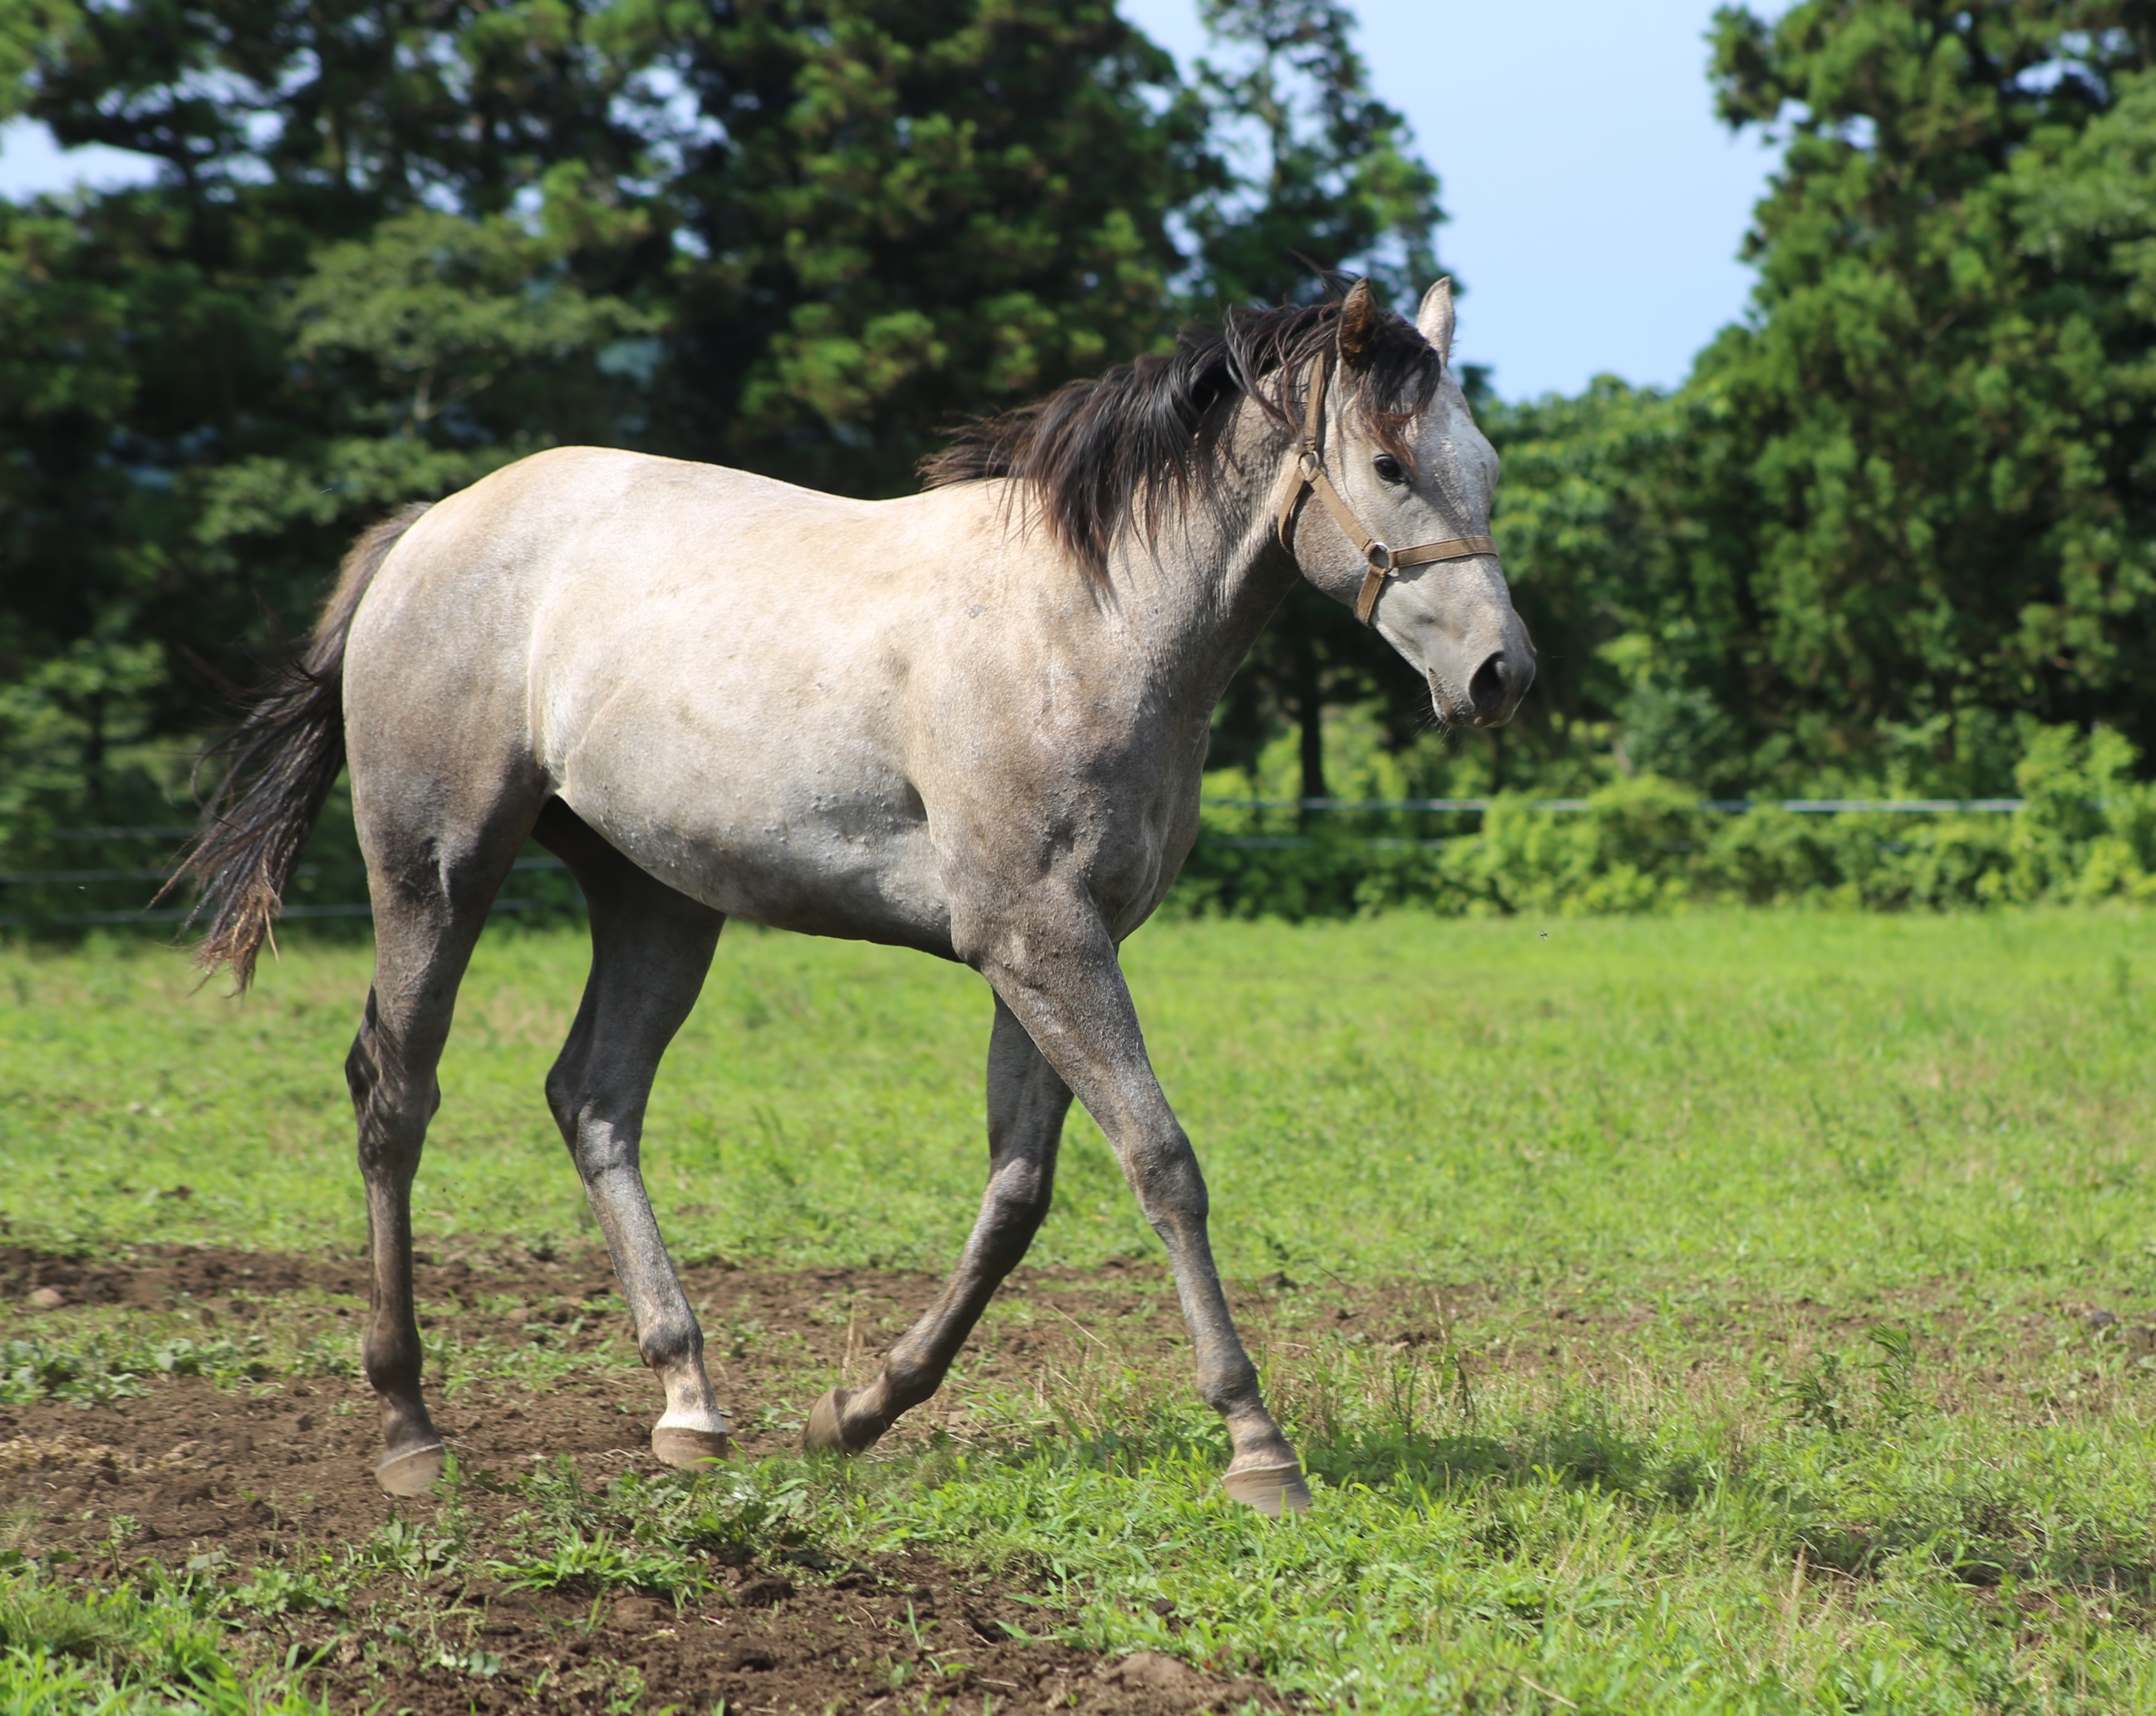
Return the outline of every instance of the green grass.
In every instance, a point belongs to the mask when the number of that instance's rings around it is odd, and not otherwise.
[[[1245,1273],[1305,1260],[1351,1277],[1578,1277],[1581,1284],[1726,1279],[1747,1290],[1788,1293],[1907,1285],[1961,1273],[2076,1275],[2094,1268],[2140,1291],[2156,1271],[2156,1187],[2143,1150],[2156,1070],[2143,1048],[2156,1009],[2156,945],[2139,916],[2051,912],[1938,919],[1727,913],[1638,920],[1445,922],[1402,916],[1348,925],[1155,925],[1132,941],[1127,962],[1162,1078],[1205,1160],[1224,1268]],[[170,951],[122,942],[86,955],[0,952],[0,1216],[19,1237],[62,1244],[172,1239],[356,1249],[363,1221],[341,1066],[367,981],[358,948],[295,950],[239,1003],[203,989]],[[680,1248],[819,1263],[940,1266],[954,1255],[979,1196],[987,994],[978,977],[912,954],[752,931],[729,933],[700,1007],[662,1068],[646,1135],[653,1198]],[[469,978],[417,1195],[422,1242],[437,1247],[591,1233],[577,1182],[539,1094],[581,986],[583,950],[570,932],[490,938]],[[1154,1247],[1096,1131],[1075,1119],[1040,1258],[1080,1264]]]
[[[27,1566],[18,1551],[0,1553],[0,1708],[13,1716],[317,1716],[324,1708],[273,1677],[249,1676],[235,1667],[225,1651],[223,1612],[231,1602],[212,1582],[192,1577],[85,1595],[60,1587]]]
[[[1402,1711],[2119,1711],[2156,1708],[2156,1373],[2132,1324],[2156,1309],[2156,1190],[2149,1156],[2156,948],[2138,914],[2052,911],[1921,919],[1786,913],[1582,920],[1154,926],[1127,961],[1163,1078],[1205,1161],[1227,1272],[1417,1307],[1433,1338],[1400,1349],[1312,1314],[1263,1342],[1274,1396],[1306,1452],[1319,1503],[1307,1520],[1273,1527],[1215,1499],[1223,1440],[1180,1376],[1098,1354],[1092,1370],[1034,1394],[982,1386],[967,1440],[834,1473],[790,1461],[718,1479],[533,1494],[526,1540],[489,1551],[521,1578],[686,1581],[713,1531],[778,1531],[849,1550],[915,1544],[1067,1588],[1086,1638],[1255,1670],[1328,1706]],[[366,967],[352,949],[293,947],[244,1004],[194,993],[176,956],[117,944],[81,954],[0,954],[0,1206],[13,1240],[96,1248],[162,1238],[352,1249],[362,1220],[340,1070]],[[887,950],[731,931],[703,1001],[662,1073],[646,1146],[655,1201],[681,1248],[786,1260],[940,1266],[955,1252],[978,1196],[986,994],[972,975]],[[582,976],[573,937],[491,938],[474,966],[419,1191],[421,1243],[436,1250],[588,1235],[574,1180],[537,1094]],[[1044,1261],[1158,1255],[1096,1132],[1074,1119]],[[162,1335],[92,1322],[20,1359],[30,1389],[155,1386]],[[251,1363],[303,1365],[272,1340],[260,1355],[188,1350],[180,1360],[239,1387]]]

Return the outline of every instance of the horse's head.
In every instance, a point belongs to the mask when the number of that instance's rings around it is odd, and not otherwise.
[[[1426,679],[1438,719],[1451,725],[1496,726],[1508,721],[1534,676],[1535,653],[1488,537],[1498,458],[1477,427],[1448,362],[1454,317],[1450,280],[1440,280],[1424,296],[1414,329],[1380,309],[1367,281],[1358,282],[1342,305],[1333,351],[1302,376],[1302,432],[1276,503],[1301,507],[1282,530],[1309,581],[1350,605]]]

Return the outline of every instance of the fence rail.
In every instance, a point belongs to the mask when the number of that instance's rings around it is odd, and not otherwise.
[[[1740,814],[1763,807],[1802,814],[1893,813],[1928,814],[1964,813],[2013,813],[2025,808],[2026,800],[2016,798],[1880,800],[1848,799],[1790,799],[1787,800],[1703,799],[1696,807],[1707,812]],[[1490,797],[1461,798],[1347,799],[1334,797],[1276,798],[1212,797],[1201,800],[1204,807],[1363,812],[1485,812],[1498,802]],[[1586,798],[1553,798],[1529,801],[1533,809],[1557,812],[1578,812],[1589,807]]]
[[[2024,799],[1702,799],[1696,807],[1703,812],[1735,815],[1769,807],[1801,815],[2016,813],[2026,807]],[[1330,813],[1484,813],[1498,802],[1492,797],[1361,799],[1322,797],[1291,798],[1209,797],[1200,800],[1203,808]],[[135,909],[0,914],[0,927],[95,925],[184,921],[187,909],[150,907]],[[0,886],[77,886],[127,881],[164,881],[168,868],[142,866],[0,872]],[[197,831],[191,826],[114,827],[54,830],[49,838],[59,842],[146,842],[184,840]],[[1208,838],[1229,850],[1285,850],[1311,844],[1306,835],[1214,834]],[[287,919],[372,917],[372,906],[365,902],[294,904],[281,914]],[[1441,840],[1372,835],[1362,843],[1373,849],[1435,849],[1446,843]],[[1590,801],[1577,797],[1531,800],[1532,809],[1557,813],[1583,812]],[[519,872],[559,871],[567,868],[557,857],[543,855],[519,858],[511,868]],[[545,909],[547,902],[512,898],[495,902],[494,913],[512,913]],[[301,864],[296,875],[319,874],[319,865]]]
[[[191,914],[187,907],[151,907],[78,911],[0,913],[0,927],[78,927],[185,921]],[[164,881],[171,875],[170,867],[140,866],[0,872],[0,887],[78,886],[126,881]],[[67,842],[149,842],[183,838],[197,832],[191,827],[111,827],[53,831],[49,838]],[[290,920],[372,917],[371,904],[361,902],[295,903],[284,907],[280,917]],[[550,854],[516,858],[511,870],[527,873],[565,870],[564,861]],[[490,910],[496,914],[546,909],[548,901],[511,898],[495,900]],[[321,865],[304,863],[295,868],[295,876],[307,877],[321,873]]]

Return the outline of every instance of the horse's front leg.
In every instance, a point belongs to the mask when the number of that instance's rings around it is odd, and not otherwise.
[[[1019,914],[976,926],[960,942],[995,989],[1001,1007],[1024,1031],[1050,1069],[1086,1106],[1108,1138],[1148,1220],[1168,1247],[1183,1312],[1193,1338],[1200,1393],[1224,1419],[1235,1452],[1224,1482],[1231,1497],[1272,1514],[1306,1509],[1310,1499],[1295,1452],[1265,1406],[1255,1370],[1235,1329],[1209,1243],[1207,1191],[1189,1141],[1172,1113],[1152,1068],[1112,939],[1090,899],[1075,891],[1045,894]],[[1044,1210],[1048,1191],[1044,1176],[1039,1196]]]
[[[1022,1259],[1050,1206],[1056,1153],[1071,1094],[999,997],[992,1031],[987,1078],[990,1174],[977,1222],[957,1267],[930,1307],[888,1351],[876,1378],[860,1390],[833,1389],[812,1410],[804,1440],[810,1449],[854,1452],[870,1446],[903,1412],[933,1395],[997,1288]]]
[[[1199,1391],[1226,1422],[1234,1452],[1224,1483],[1231,1497],[1270,1514],[1306,1509],[1310,1498],[1296,1454],[1264,1403],[1255,1369],[1235,1328],[1212,1254],[1208,1232],[1209,1196],[1189,1140],[1176,1119],[1154,1074],[1112,939],[1089,899],[1067,894],[1044,901],[1039,916],[1009,925],[987,940],[978,960],[982,970],[1106,1135],[1147,1219],[1168,1249],[1183,1310],[1194,1341]]]

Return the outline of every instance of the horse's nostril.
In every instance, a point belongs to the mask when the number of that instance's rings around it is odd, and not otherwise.
[[[1504,705],[1507,689],[1505,655],[1501,652],[1492,653],[1473,674],[1468,688],[1470,702],[1478,720],[1486,719],[1498,713]]]

